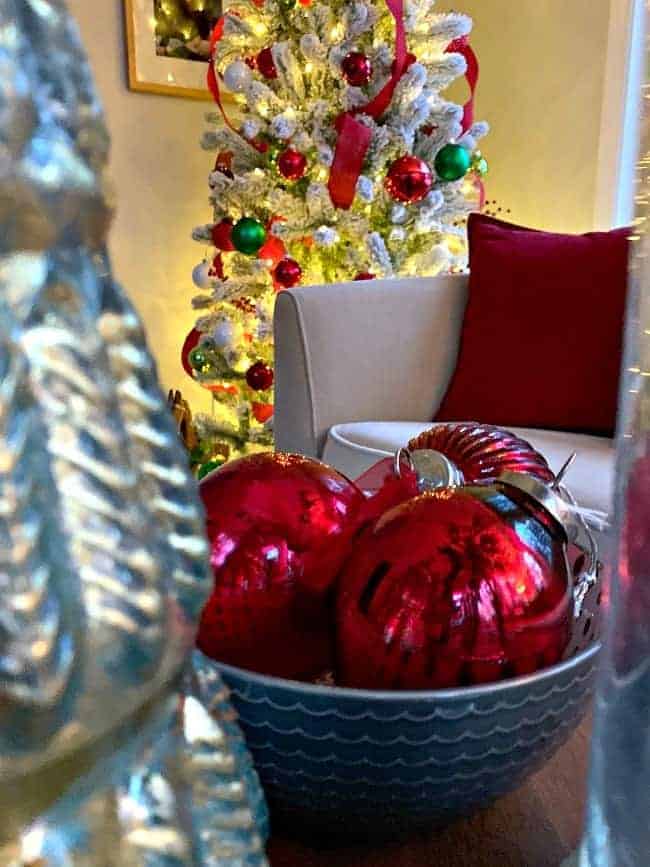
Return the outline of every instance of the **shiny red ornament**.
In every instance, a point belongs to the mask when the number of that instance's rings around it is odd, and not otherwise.
[[[262,361],[258,361],[250,367],[246,374],[246,381],[250,388],[256,391],[265,391],[272,387],[274,380],[274,373],[272,368]]]
[[[258,54],[256,60],[257,69],[266,79],[276,79],[278,75],[271,48],[268,47],[261,50]]]
[[[370,272],[358,272],[354,279],[356,281],[363,281],[376,279],[376,276]]]
[[[349,85],[357,87],[361,87],[367,84],[372,77],[373,70],[371,61],[364,53],[354,51],[348,53],[342,60],[341,67],[344,77]]]
[[[431,189],[433,184],[433,178],[431,170],[427,163],[417,157],[410,155],[406,155],[399,158],[392,163],[388,171],[385,182],[385,187],[389,195],[398,201],[411,204],[419,201],[425,197]]]
[[[214,590],[204,610],[197,640],[199,648],[211,658],[266,674],[294,678],[309,678],[330,666],[332,646],[329,591],[350,548],[355,512],[364,498],[357,488],[340,474],[317,461],[300,456],[277,453],[262,453],[230,462],[199,484],[207,516],[207,530],[211,551],[210,559],[214,574]]]
[[[274,270],[274,277],[276,282],[283,288],[290,288],[296,285],[300,282],[302,275],[302,270],[298,262],[291,258],[287,257],[278,262]]]
[[[507,431],[491,425],[485,425],[474,422],[440,423],[409,442],[408,449],[412,452],[425,449],[439,452],[452,462],[461,473],[466,484],[495,480],[505,471],[525,473],[546,482],[553,482],[555,478],[544,457],[526,441]]]
[[[225,252],[235,251],[235,247],[231,239],[233,224],[233,220],[226,218],[212,227],[212,242],[216,248]]]
[[[289,180],[297,180],[303,177],[307,164],[307,159],[302,153],[292,148],[288,148],[278,156],[277,163],[278,170],[283,177]]]
[[[538,503],[518,489],[501,484],[439,490],[416,497],[387,512],[355,542],[353,553],[339,578],[337,608],[337,658],[339,681],[344,686],[376,689],[434,689],[478,684],[530,673],[559,661],[568,643],[573,606],[572,581],[567,563],[565,532]]]

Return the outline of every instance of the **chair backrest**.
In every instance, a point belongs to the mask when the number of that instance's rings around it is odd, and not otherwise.
[[[458,343],[467,296],[467,275],[448,275],[432,278],[403,278],[295,288],[278,294],[275,317],[276,367],[275,430],[277,448],[319,456],[330,426],[337,423],[366,420],[430,420],[442,399],[456,363]]]

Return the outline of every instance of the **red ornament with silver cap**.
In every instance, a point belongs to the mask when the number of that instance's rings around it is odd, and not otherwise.
[[[542,457],[526,442],[494,427],[468,425],[439,426],[428,436],[454,455],[432,449],[399,450],[394,463],[397,477],[405,473],[413,479],[418,495],[389,510],[372,523],[358,539],[340,577],[337,604],[337,681],[346,686],[375,689],[433,689],[478,684],[529,673],[560,661],[568,645],[574,616],[579,612],[583,596],[596,579],[597,553],[594,538],[561,481],[564,469],[555,477]],[[569,561],[569,544],[579,547],[584,555],[584,567],[575,580]]]

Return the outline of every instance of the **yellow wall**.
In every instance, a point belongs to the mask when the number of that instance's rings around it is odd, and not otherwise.
[[[462,0],[456,3],[440,3],[440,11],[456,8],[474,18],[472,41],[482,66],[477,101],[477,117],[489,120],[492,132],[483,142],[483,150],[492,168],[487,183],[488,198],[497,200],[499,207],[512,209],[511,218],[528,225],[562,231],[584,231],[593,228],[596,193],[597,166],[609,17],[609,0]]]
[[[200,149],[199,142],[204,125],[203,116],[212,105],[184,99],[131,92],[127,89],[122,0],[68,0],[70,9],[78,20],[107,114],[112,140],[111,178],[116,189],[118,210],[111,235],[111,249],[117,277],[125,286],[144,319],[151,347],[157,360],[163,386],[182,388],[195,408],[208,403],[207,393],[189,379],[181,368],[179,358],[183,338],[194,324],[195,315],[189,302],[195,293],[191,279],[192,268],[203,256],[203,247],[190,239],[192,227],[211,219],[207,179],[214,157]]]
[[[504,208],[511,208],[511,218],[533,226],[579,231],[592,228],[596,187],[596,172],[610,0],[460,0],[452,5],[475,19],[473,42],[482,63],[477,116],[489,120],[493,129],[483,148],[491,166],[487,192]],[[129,92],[126,86],[122,0],[69,0],[72,11],[77,15],[107,112],[113,139],[112,174],[117,190],[119,207],[111,242],[117,276],[126,286],[144,318],[164,386],[182,387],[196,407],[206,403],[206,393],[187,378],[178,364],[181,341],[193,324],[191,270],[203,253],[201,247],[190,240],[192,226],[210,219],[207,182],[212,157],[199,148],[204,112],[210,105],[181,99]],[[440,11],[453,7],[440,0]]]

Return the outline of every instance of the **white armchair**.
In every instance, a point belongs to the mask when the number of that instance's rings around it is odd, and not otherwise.
[[[275,318],[276,370],[275,432],[277,448],[321,458],[352,478],[430,426],[455,367],[467,291],[466,275],[450,275],[434,278],[416,278],[369,281],[288,289],[278,295]],[[587,507],[608,510],[610,505],[614,453],[612,440],[574,433],[514,428],[544,454],[556,471],[573,450],[580,454],[567,480],[578,500]]]

